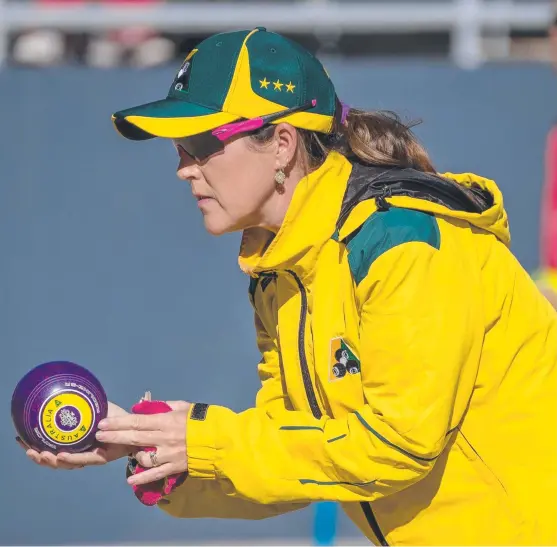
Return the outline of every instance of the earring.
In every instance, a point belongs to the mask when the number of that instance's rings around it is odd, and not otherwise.
[[[286,178],[286,176],[283,169],[281,168],[276,171],[275,176],[275,181],[279,186],[283,186]]]

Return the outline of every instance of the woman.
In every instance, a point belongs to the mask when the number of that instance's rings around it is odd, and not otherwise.
[[[400,545],[555,544],[557,483],[557,314],[509,250],[509,231],[502,196],[494,182],[472,174],[437,174],[426,152],[397,117],[348,109],[338,101],[333,84],[319,62],[303,49],[279,35],[261,29],[212,35],[188,55],[164,100],[115,113],[114,127],[127,138],[141,140],[154,137],[171,138],[179,156],[178,177],[190,184],[209,234],[243,231],[239,263],[251,279],[249,290],[262,358],[258,368],[262,384],[254,408],[238,413],[217,405],[197,402],[141,403],[131,415],[113,405],[97,436],[105,447],[86,454],[40,454],[29,450],[30,458],[43,465],[66,468],[101,464],[133,454],[127,477],[145,503],[155,503],[174,517],[265,518],[301,508],[316,500],[335,500],[373,543]]]

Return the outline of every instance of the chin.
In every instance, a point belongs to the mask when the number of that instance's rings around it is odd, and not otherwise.
[[[233,227],[225,223],[212,221],[206,217],[204,219],[204,225],[206,230],[210,235],[215,236],[219,236],[236,231]]]

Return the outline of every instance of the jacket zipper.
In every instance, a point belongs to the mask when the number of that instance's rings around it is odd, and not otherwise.
[[[299,357],[305,391],[313,416],[317,419],[321,418],[322,414],[317,401],[311,380],[305,350],[305,328],[307,316],[307,292],[300,279],[291,269],[286,271],[292,275],[296,282],[300,291],[301,297],[301,309],[298,336],[298,347]]]
[[[381,546],[387,546],[389,545],[379,526],[376,518],[369,502],[360,502],[361,507],[363,511],[367,521],[378,540]]]
[[[318,405],[311,379],[305,351],[305,328],[307,316],[307,292],[302,282],[295,272],[291,270],[286,270],[293,277],[297,284],[301,295],[301,309],[298,336],[298,347],[300,364],[302,371],[303,382],[308,402],[313,415],[317,419],[322,418],[322,413]],[[369,502],[360,502],[363,511],[367,521],[373,532],[377,538],[381,546],[388,546],[386,539],[381,530]]]

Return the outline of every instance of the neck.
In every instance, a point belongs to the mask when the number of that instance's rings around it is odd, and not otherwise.
[[[352,168],[352,164],[338,152],[331,152],[323,164],[306,176],[293,177],[291,187],[287,190],[292,193],[278,196],[288,204],[286,213],[276,217],[281,219],[281,223],[274,223],[275,229],[279,224],[280,230],[272,238],[269,230],[271,223],[243,231],[239,260],[241,270],[249,274],[270,270],[295,268],[299,272],[309,273],[313,268],[316,258],[325,242],[330,239],[335,230],[341,203]]]

